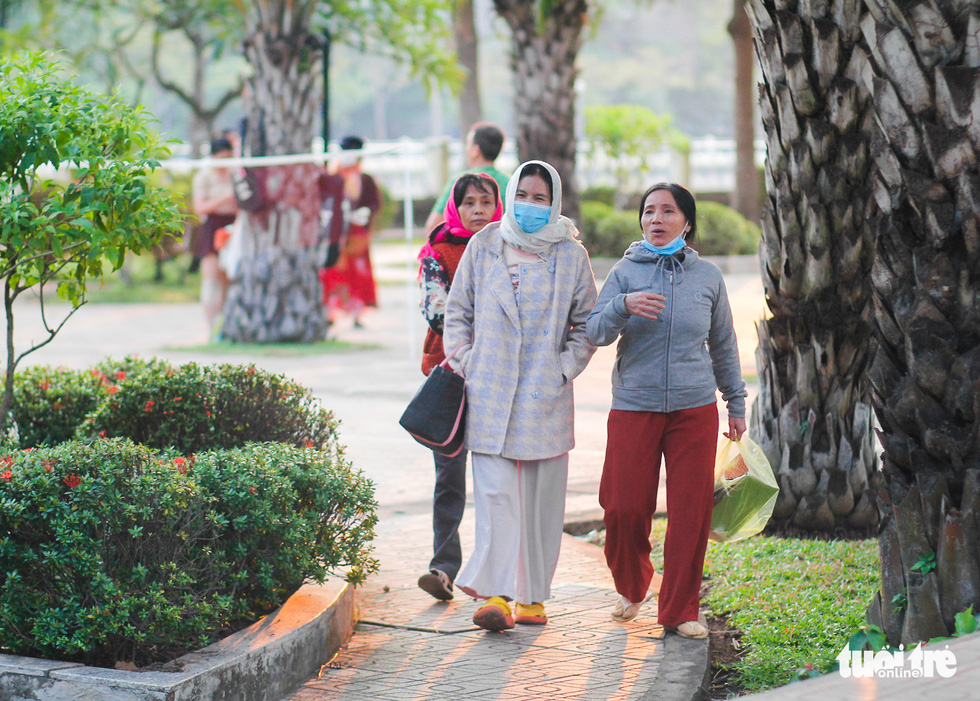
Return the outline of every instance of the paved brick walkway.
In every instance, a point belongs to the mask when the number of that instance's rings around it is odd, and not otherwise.
[[[315,678],[287,698],[291,701],[447,699],[547,700],[660,699],[691,699],[702,682],[707,662],[707,641],[690,641],[668,635],[656,623],[656,608],[653,602],[628,624],[616,623],[608,617],[616,596],[599,548],[566,534],[554,582],[552,598],[546,605],[550,620],[546,626],[520,626],[502,633],[486,633],[473,625],[470,618],[478,603],[459,593],[452,602],[437,602],[414,585],[431,555],[431,526],[427,515],[392,516],[380,523],[377,542],[383,570],[356,594],[361,617],[350,644]],[[464,553],[471,545],[473,526],[469,516],[463,524]]]

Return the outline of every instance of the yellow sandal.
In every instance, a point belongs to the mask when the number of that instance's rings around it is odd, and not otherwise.
[[[488,631],[497,632],[514,628],[514,619],[509,605],[506,600],[498,596],[489,598],[486,603],[475,612],[472,619],[474,624]]]

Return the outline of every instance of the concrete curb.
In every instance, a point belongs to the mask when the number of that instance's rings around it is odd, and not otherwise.
[[[179,658],[164,666],[180,671],[121,671],[40,659],[0,655],[0,698],[11,701],[68,701],[83,698],[87,701],[207,701],[232,698],[242,701],[260,701],[281,697],[318,672],[351,637],[356,619],[354,588],[343,582],[321,585],[304,585],[277,611],[252,625],[212,645]]]
[[[711,681],[710,646],[709,639],[699,640],[686,640],[674,635],[668,640],[667,653],[661,665],[660,673],[644,695],[640,697],[640,701],[705,701],[710,698],[709,690]],[[707,627],[705,616],[699,615],[700,622]]]

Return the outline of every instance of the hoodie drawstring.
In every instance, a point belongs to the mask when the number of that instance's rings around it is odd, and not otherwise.
[[[684,273],[684,268],[682,263],[676,256],[672,255],[658,255],[653,262],[656,271],[660,271],[661,281],[661,285],[659,294],[666,297],[666,279],[669,273],[671,285],[674,281],[675,273],[677,277],[677,284],[680,284]]]

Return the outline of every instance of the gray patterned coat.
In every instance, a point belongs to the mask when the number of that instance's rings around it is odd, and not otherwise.
[[[467,413],[466,446],[470,451],[521,460],[547,459],[568,452],[574,445],[572,380],[582,372],[596,349],[586,334],[585,322],[598,296],[588,254],[578,241],[560,241],[543,254],[547,263],[521,266],[517,295],[503,256],[504,244],[497,224],[491,224],[471,240],[457,270],[446,307],[444,345],[447,355],[459,348],[449,365],[466,376]]]

